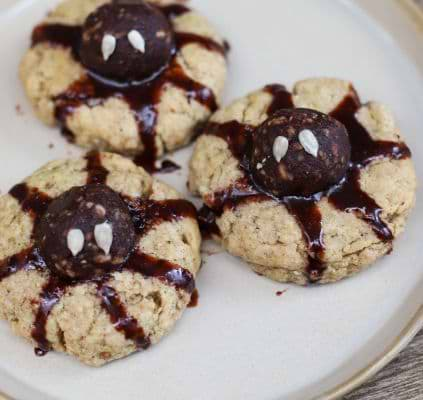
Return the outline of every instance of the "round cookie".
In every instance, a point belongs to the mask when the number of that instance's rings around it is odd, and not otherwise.
[[[155,344],[170,331],[188,304],[195,286],[195,278],[200,266],[200,248],[201,238],[193,205],[180,197],[175,190],[153,178],[131,161],[116,154],[91,152],[85,158],[50,162],[0,198],[0,318],[9,321],[15,333],[29,340],[35,345],[37,354],[42,355],[51,349],[73,355],[87,365],[99,366]]]
[[[135,2],[103,0],[64,0],[33,31],[32,46],[25,55],[20,65],[20,77],[27,95],[38,117],[48,125],[59,125],[64,135],[71,141],[82,147],[115,152],[135,157],[135,162],[151,172],[157,169],[156,159],[166,153],[186,145],[193,138],[197,128],[217,109],[225,81],[227,70],[225,43],[206,18],[175,1],[150,0],[147,4],[140,0]],[[110,16],[110,12],[96,14],[99,9],[110,7],[126,9],[124,16],[131,15],[129,8],[137,7],[137,3],[144,3],[155,16],[154,22],[147,26],[135,19],[123,22]],[[119,65],[129,65],[127,81],[123,81]],[[115,30],[107,31],[108,39],[100,36],[116,24]],[[146,59],[149,65],[140,70]],[[100,27],[94,23],[102,17]],[[124,30],[126,24],[129,28],[126,37]],[[97,75],[101,72],[109,75]]]
[[[410,151],[404,143],[391,111],[384,105],[373,102],[362,104],[351,82],[334,79],[321,78],[296,82],[292,93],[280,85],[270,85],[239,100],[215,113],[202,135],[198,138],[190,164],[189,189],[201,197],[206,205],[199,214],[203,227],[231,253],[247,261],[257,273],[277,281],[301,284],[334,282],[359,272],[392,250],[392,242],[404,229],[407,218],[415,203],[416,177]],[[328,115],[346,127],[351,147],[351,162],[343,179],[328,190],[307,196],[290,192],[290,196],[279,196],[262,189],[255,181],[254,173],[263,170],[270,183],[272,177],[279,179],[273,167],[251,165],[252,140],[259,142],[260,127],[282,110],[294,112],[294,108],[315,110]],[[326,154],[317,151],[315,157],[324,158]],[[269,139],[264,135],[262,144]],[[279,132],[283,135],[283,125]]]

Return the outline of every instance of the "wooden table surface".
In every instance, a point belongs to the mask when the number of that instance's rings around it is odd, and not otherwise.
[[[383,370],[372,380],[351,394],[345,397],[345,400],[423,400],[423,330],[408,347],[402,352],[400,356]]]

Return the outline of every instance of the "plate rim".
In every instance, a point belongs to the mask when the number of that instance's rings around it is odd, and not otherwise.
[[[362,369],[349,379],[323,394],[311,400],[335,400],[339,399],[358,388],[367,382],[391,362],[399,355],[399,353],[407,347],[415,337],[423,328],[423,303],[412,319],[387,349],[377,358],[367,366]],[[0,391],[0,400],[17,400],[9,396],[5,393]]]
[[[375,376],[390,363],[399,356],[399,355],[411,342],[423,328],[423,301],[414,315],[400,333],[383,352],[365,367],[360,370],[351,377],[335,387],[312,399],[313,400],[335,400],[339,399],[363,385]],[[392,0],[400,10],[401,8],[405,16],[417,31],[423,32],[423,8],[418,5],[415,0]]]
[[[423,302],[414,315],[400,333],[383,352],[365,367],[360,370],[351,377],[335,387],[316,397],[314,397],[310,400],[336,400],[341,398],[366,383],[398,356],[400,352],[406,348],[415,337],[423,328]],[[423,32],[423,9],[413,0],[392,0],[393,3],[402,10],[409,22],[414,25],[417,30]],[[0,389],[0,400],[17,400],[4,392]],[[17,3],[12,8],[16,10]]]
[[[334,388],[311,400],[335,400],[339,399],[358,388],[367,382],[397,357],[401,351],[405,349],[423,328],[423,303],[413,317],[401,332],[387,348],[383,353],[365,367],[363,368],[350,378],[345,381]]]

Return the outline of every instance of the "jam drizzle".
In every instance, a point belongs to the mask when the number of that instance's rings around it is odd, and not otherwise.
[[[138,323],[136,319],[128,315],[125,305],[121,301],[116,291],[107,284],[110,279],[110,275],[90,280],[70,280],[60,276],[50,270],[36,246],[32,246],[0,262],[0,281],[21,270],[37,270],[49,272],[50,276],[39,295],[40,299],[33,326],[32,337],[37,343],[35,351],[36,355],[43,356],[51,349],[51,344],[47,338],[47,322],[53,308],[58,304],[68,288],[80,283],[92,283],[96,285],[101,304],[116,329],[124,334],[126,338],[133,341],[138,349],[146,349],[150,344],[150,340]],[[168,200],[158,201],[144,200],[140,198],[123,198],[128,207],[139,238],[146,234],[150,229],[164,221],[175,221],[185,218],[196,218],[196,208],[186,200]],[[191,294],[195,288],[195,279],[191,272],[173,263],[142,253],[139,249],[135,249],[129,257],[125,264],[115,271],[129,270],[141,274],[145,277],[156,278],[166,284]],[[52,200],[48,195],[28,186],[25,182],[12,188],[9,194],[19,201],[22,210],[29,214],[34,221],[34,228],[39,218],[43,216]],[[92,151],[86,155],[87,165],[87,184],[105,184],[109,171],[102,165],[100,152]]]
[[[216,212],[210,208],[206,205],[203,205],[198,212],[198,221],[201,233],[202,233],[203,239],[210,239],[214,236],[220,237],[221,233],[216,221]]]
[[[32,46],[35,46],[41,43],[48,43],[54,46],[58,46],[71,48],[72,54],[76,57],[78,57],[78,46],[79,48],[82,32],[82,26],[76,26],[60,24],[43,24],[35,27],[32,33],[31,42]]]
[[[199,293],[198,289],[196,289],[192,292],[190,301],[188,305],[189,308],[193,308],[198,306],[199,300]]]
[[[97,151],[92,151],[87,154],[85,158],[87,161],[87,166],[86,168],[88,173],[87,180],[87,184],[105,184],[108,176],[109,172],[102,164],[101,158],[101,154]]]
[[[352,152],[351,157],[351,164],[344,182],[335,190],[330,194],[329,199],[330,203],[340,210],[348,212],[354,212],[362,219],[369,223],[376,235],[384,242],[391,242],[394,238],[390,229],[381,218],[382,210],[375,201],[368,194],[361,190],[360,183],[360,170],[369,165],[372,161],[383,158],[389,158],[395,160],[399,160],[411,157],[411,153],[408,147],[403,143],[398,143],[386,141],[374,141],[368,132],[359,122],[355,116],[361,105],[358,97],[352,96],[348,96],[344,100],[330,115],[345,125],[350,136]]]
[[[145,333],[143,328],[138,325],[138,321],[133,317],[129,316],[127,313],[126,307],[120,300],[116,290],[102,282],[98,286],[98,294],[101,299],[101,304],[104,310],[109,314],[111,322],[113,323],[116,330],[122,332],[125,336],[126,339],[133,341],[138,349],[146,349],[152,344],[149,338]]]
[[[310,282],[318,281],[321,277],[325,269],[323,259],[325,247],[323,242],[322,217],[317,204],[321,196],[317,195],[309,198],[301,197],[287,197],[282,201],[285,205],[290,214],[294,216],[302,230],[303,236],[308,246],[308,251],[309,253],[306,271]]]
[[[134,161],[151,173],[156,172],[170,172],[181,168],[171,161],[165,161],[161,166],[157,165],[158,150],[156,143],[156,128],[158,117],[158,107],[164,88],[170,84],[184,91],[189,101],[196,101],[213,112],[217,109],[217,101],[212,90],[187,76],[177,61],[177,57],[183,47],[190,44],[196,44],[206,49],[224,55],[228,52],[227,47],[209,38],[191,33],[175,32],[175,41],[176,47],[173,58],[168,67],[146,82],[117,82],[103,78],[90,71],[63,92],[54,98],[55,108],[55,117],[62,129],[63,134],[69,141],[74,142],[74,135],[67,126],[67,120],[82,104],[91,107],[104,103],[107,99],[115,97],[125,101],[135,116],[138,127],[138,131],[144,150],[134,157]],[[82,30],[82,26],[71,26],[56,24],[42,24],[35,28],[32,35],[32,46],[42,43],[71,48],[74,59],[80,63],[79,52]],[[191,11],[183,5],[171,5],[160,9],[171,19]]]
[[[10,195],[16,199],[19,203],[23,211],[30,214],[30,215],[35,221],[40,215],[44,214],[52,200],[47,194],[41,192],[35,188],[30,188],[26,183],[22,183],[13,187],[9,192]]]
[[[0,281],[12,275],[21,270],[39,270],[41,271],[46,269],[46,265],[44,260],[39,253],[38,249],[34,247],[30,247],[0,262]]]
[[[160,7],[161,11],[166,15],[168,19],[173,19],[187,13],[191,12],[191,9],[181,4],[171,4],[169,5]]]
[[[272,101],[268,107],[267,114],[270,115],[277,111],[281,109],[287,109],[294,108],[294,102],[293,104],[292,94],[287,90],[285,86],[278,84],[273,84],[265,86],[265,91],[272,95]]]
[[[36,341],[37,345],[35,349],[35,354],[38,356],[43,356],[51,350],[51,345],[47,337],[47,326],[48,318],[55,305],[58,304],[65,292],[67,285],[63,280],[56,276],[52,275],[44,286],[40,295],[40,301],[37,313],[36,314],[32,334],[32,338]]]
[[[145,200],[141,198],[124,198],[129,210],[133,223],[138,234],[145,234],[156,225],[157,225],[163,222],[170,222],[179,220],[185,218],[197,219],[197,212],[193,204],[186,200],[180,199],[174,199],[159,201]]]
[[[382,210],[374,200],[360,188],[360,178],[361,170],[375,160],[387,158],[397,160],[409,158],[411,153],[408,147],[403,143],[373,140],[370,134],[360,123],[355,116],[362,104],[354,91],[352,95],[347,96],[330,115],[344,124],[349,134],[352,150],[351,162],[345,178],[337,185],[326,192],[320,193],[310,197],[289,196],[282,198],[277,198],[265,192],[255,184],[250,169],[248,158],[250,152],[251,134],[255,127],[234,121],[230,121],[222,124],[210,123],[205,130],[205,134],[217,136],[225,140],[231,152],[240,161],[240,169],[245,172],[245,176],[225,190],[209,195],[205,202],[208,204],[199,211],[199,219],[203,232],[207,235],[219,235],[219,229],[215,219],[226,209],[234,209],[238,204],[247,202],[273,200],[285,205],[290,214],[296,218],[308,247],[308,262],[306,270],[310,283],[317,282],[321,279],[326,268],[324,260],[325,249],[322,225],[322,216],[317,203],[326,195],[329,202],[340,211],[353,212],[361,219],[369,224],[379,239],[390,244],[394,238],[391,231],[385,222],[381,219]],[[273,97],[267,113],[270,115],[279,109],[294,108],[292,96],[282,85],[269,85],[264,88]]]
[[[139,273],[146,277],[155,278],[177,289],[182,290],[190,294],[192,293],[195,288],[195,281],[191,272],[181,267],[166,260],[161,260],[141,252],[140,250],[135,250],[126,263],[124,269]]]

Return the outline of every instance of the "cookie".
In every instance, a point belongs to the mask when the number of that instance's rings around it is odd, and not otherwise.
[[[50,350],[68,353],[90,366],[99,366],[155,344],[170,331],[189,303],[195,287],[195,278],[200,266],[200,237],[195,208],[170,187],[153,178],[130,160],[115,154],[91,152],[84,158],[50,162],[0,198],[0,318],[7,320],[16,334],[30,340],[36,348],[36,354],[43,355]]]
[[[392,250],[393,241],[404,229],[407,217],[415,203],[416,177],[410,151],[404,142],[390,110],[384,105],[374,102],[362,104],[352,84],[346,81],[322,78],[306,80],[296,83],[292,92],[280,85],[270,85],[243,98],[215,113],[202,135],[198,138],[190,164],[189,189],[195,194],[201,196],[205,204],[200,214],[203,228],[220,241],[226,250],[248,262],[257,273],[277,281],[301,284],[335,282],[361,271]]]
[[[48,125],[59,125],[67,140],[86,148],[114,152],[134,157],[135,162],[150,172],[160,169],[156,160],[164,154],[175,150],[189,143],[197,130],[217,108],[224,85],[227,71],[226,55],[227,45],[206,18],[175,1],[64,0],[32,32],[32,46],[25,55],[20,65],[20,77],[27,95],[38,117]]]

